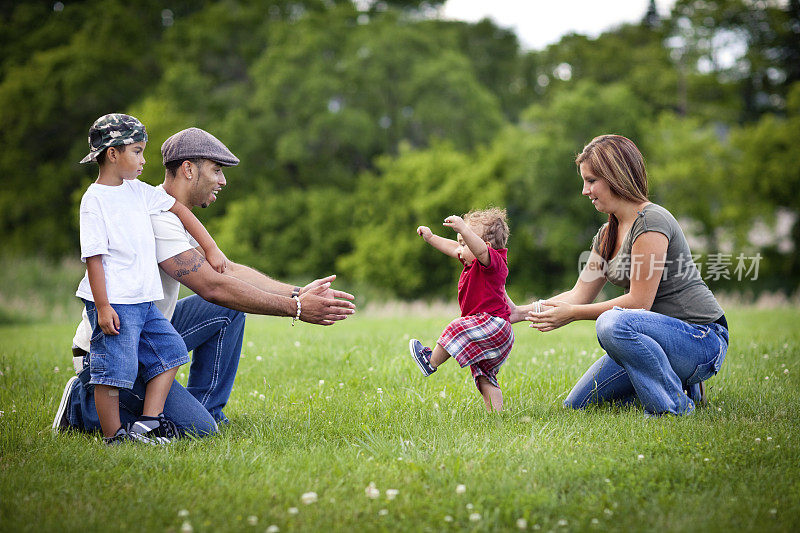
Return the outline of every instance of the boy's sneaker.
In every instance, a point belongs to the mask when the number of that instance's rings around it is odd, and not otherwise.
[[[114,446],[122,444],[128,441],[137,441],[146,444],[155,444],[145,437],[138,435],[131,434],[125,427],[120,427],[112,437],[104,437],[105,444],[109,446]]]
[[[148,439],[154,444],[166,444],[179,437],[179,433],[176,425],[170,420],[165,417],[162,412],[158,417],[140,416],[138,420],[129,426],[128,432],[137,437]]]
[[[52,424],[52,429],[54,433],[68,430],[70,426],[67,414],[70,402],[74,384],[78,380],[78,376],[73,376],[67,382],[61,397],[60,403]]]
[[[416,339],[410,339],[409,344],[410,353],[422,372],[426,377],[436,371],[436,368],[430,364],[430,360],[432,353],[431,349],[422,345],[421,342]]]

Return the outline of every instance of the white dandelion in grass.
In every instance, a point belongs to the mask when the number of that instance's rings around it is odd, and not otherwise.
[[[642,460],[644,459],[644,455],[640,454],[637,457],[638,460]]]
[[[291,507],[288,509],[288,513],[291,515],[295,515],[299,514],[299,509],[296,507]]]
[[[455,490],[456,494],[464,494],[466,491],[466,486],[462,484],[458,484]]]
[[[182,533],[191,533],[193,532],[193,528],[190,522],[186,521],[184,521],[181,526],[181,529],[180,529]]]
[[[281,530],[280,529],[277,525],[272,524],[274,525],[270,525],[266,530],[266,533],[277,533]]]
[[[374,482],[370,482],[368,486],[365,489],[365,495],[370,499],[375,499],[379,498],[380,494],[379,490],[376,486]]]
[[[387,489],[385,493],[386,495],[387,500],[394,500],[400,492],[396,489]]]
[[[481,514],[476,512],[477,513],[471,513],[469,516],[469,520],[473,522],[476,522],[481,520],[482,518]]]
[[[249,523],[252,527],[253,526],[257,525],[258,521],[258,517],[254,515],[250,515],[247,519],[248,525]]]
[[[307,492],[302,495],[301,498],[302,503],[306,505],[309,505],[318,501],[318,497],[317,493],[313,492]]]
[[[178,516],[182,518],[185,518],[189,516],[189,511],[185,509],[182,509],[178,511]]]
[[[522,518],[518,518],[516,522],[516,525],[518,529],[523,530],[527,529],[528,524],[526,519]]]
[[[761,438],[757,437],[756,436],[755,441],[756,443],[760,443],[761,442]]]

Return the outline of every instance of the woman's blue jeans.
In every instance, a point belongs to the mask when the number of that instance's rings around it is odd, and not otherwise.
[[[598,339],[606,354],[594,363],[575,385],[565,401],[565,406],[577,409],[604,402],[619,401],[627,402],[637,397],[648,414],[688,414],[694,410],[695,404],[683,389],[706,380],[718,372],[726,356],[729,340],[728,329],[717,323],[697,325],[650,311],[614,307],[597,318],[596,327]]]
[[[195,295],[178,300],[171,322],[186,344],[187,351],[194,351],[186,389],[175,380],[165,401],[164,414],[174,422],[182,432],[202,436],[215,433],[217,429],[217,422],[228,422],[222,411],[230,396],[238,366],[242,345],[245,321],[244,313],[218,306]],[[99,430],[100,426],[94,403],[94,386],[88,385],[89,369],[86,364],[73,388],[67,416],[71,427],[85,431]],[[141,373],[130,390],[120,389],[120,417],[123,425],[134,421],[142,414],[145,386]]]

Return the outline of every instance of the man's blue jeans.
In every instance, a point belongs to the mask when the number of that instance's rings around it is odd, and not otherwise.
[[[222,411],[230,396],[241,352],[245,321],[245,314],[207,302],[196,294],[178,301],[171,322],[186,344],[187,351],[194,351],[186,389],[174,380],[165,403],[164,414],[174,422],[182,432],[202,436],[215,433],[217,429],[217,422],[228,422]],[[67,416],[71,427],[85,431],[99,430],[100,426],[94,403],[94,387],[89,384],[89,368],[85,365],[73,389]],[[140,374],[131,390],[120,389],[120,417],[123,425],[134,421],[142,413],[145,385]]]
[[[565,401],[565,406],[580,409],[592,404],[614,401],[630,402],[637,397],[648,414],[688,414],[695,409],[694,403],[683,390],[688,387],[706,380],[718,372],[726,356],[729,340],[728,329],[717,323],[698,325],[649,311],[615,308],[598,316],[596,327],[598,339],[606,354],[593,364],[573,388]]]

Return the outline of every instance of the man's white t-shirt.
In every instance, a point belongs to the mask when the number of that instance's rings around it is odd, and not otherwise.
[[[164,297],[158,271],[155,239],[150,215],[166,212],[174,205],[175,199],[161,188],[157,188],[136,179],[123,181],[118,187],[92,183],[82,197],[80,208],[80,227],[81,259],[85,262],[88,257],[101,255],[108,299],[111,304],[133,304],[160,300]],[[82,279],[76,292],[77,296],[86,300],[94,301],[87,273]]]
[[[155,247],[155,262],[159,263],[191,249],[199,247],[199,245],[184,227],[177,215],[168,211],[162,211],[150,216],[150,221],[154,237]],[[155,302],[157,307],[168,320],[172,318],[177,302],[180,287],[180,283],[157,267],[160,277],[160,283],[163,289],[163,298]],[[88,352],[92,333],[89,321],[84,309],[82,320],[78,327],[72,344]],[[163,192],[163,185],[155,188]]]

